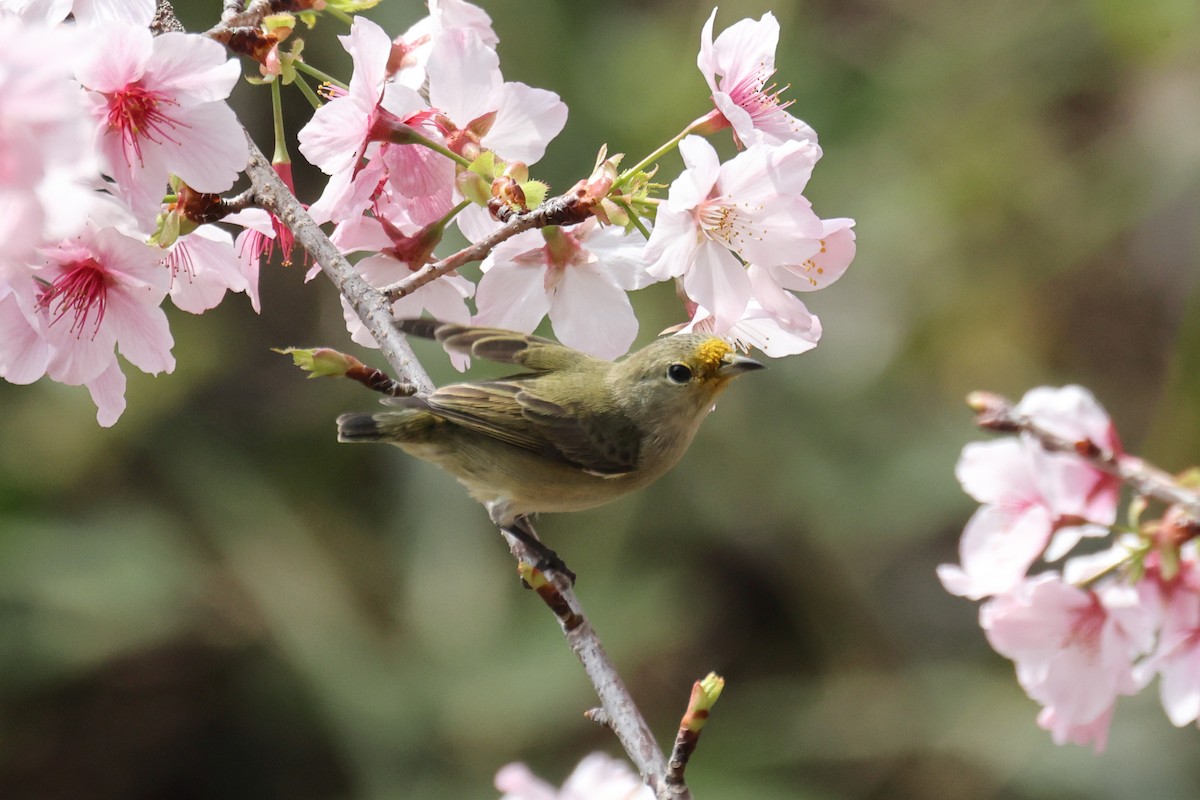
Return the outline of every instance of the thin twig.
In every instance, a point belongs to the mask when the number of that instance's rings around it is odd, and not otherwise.
[[[707,721],[710,711],[724,688],[725,680],[715,673],[711,673],[703,679],[694,683],[686,712],[682,718],[675,742],[668,763],[666,782],[669,787],[683,787],[686,766],[697,747],[700,735]]]
[[[453,272],[465,264],[483,260],[498,244],[526,230],[554,225],[566,225],[584,221],[591,215],[595,202],[578,194],[569,193],[546,201],[535,209],[510,217],[502,226],[478,241],[456,253],[435,263],[426,265],[400,281],[382,288],[383,294],[394,301],[410,294],[419,288],[442,276]]]
[[[1073,454],[1083,459],[1098,469],[1117,478],[1141,495],[1168,505],[1179,507],[1194,519],[1200,519],[1200,494],[1181,485],[1173,476],[1138,457],[1103,447],[1090,439],[1074,440],[1058,435],[1028,416],[1017,414],[1011,401],[1001,395],[986,392],[973,392],[968,398],[967,403],[976,413],[976,424],[985,429],[1002,432],[1031,434],[1047,451]]]
[[[642,779],[661,800],[690,800],[691,794],[683,782],[668,783],[666,761],[651,731],[591,626],[573,590],[566,581],[553,574],[549,576],[533,566],[534,557],[527,551],[525,543],[511,534],[504,532],[514,556],[518,558],[520,573],[525,582],[533,589],[556,616],[569,646],[583,664],[585,671],[592,680],[603,707],[588,713],[589,718],[600,722],[612,730],[641,774]]]

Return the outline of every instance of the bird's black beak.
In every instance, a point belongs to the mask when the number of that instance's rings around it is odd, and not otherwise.
[[[745,356],[735,354],[731,354],[723,358],[721,366],[718,368],[717,373],[720,377],[727,378],[731,378],[747,372],[764,369],[765,365],[758,361]]]

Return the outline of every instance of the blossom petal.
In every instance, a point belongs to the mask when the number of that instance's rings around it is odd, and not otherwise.
[[[86,384],[90,395],[97,408],[97,423],[103,427],[110,427],[116,423],[126,408],[125,393],[127,379],[114,358],[103,373]]]
[[[597,357],[611,360],[627,352],[637,335],[638,322],[627,294],[597,265],[577,265],[567,267],[556,287],[548,313],[559,342]]]
[[[729,250],[713,242],[707,242],[698,249],[695,261],[684,277],[684,288],[690,298],[712,311],[717,333],[727,332],[740,318],[751,296],[751,284],[745,269]]]
[[[568,114],[567,107],[554,92],[528,86],[522,83],[510,82],[500,87],[493,99],[497,113],[493,126],[482,139],[482,143],[506,160],[533,164],[541,159],[549,142],[563,130]]]
[[[202,104],[188,111],[185,127],[177,131],[178,149],[176,157],[172,159],[170,170],[191,187],[201,192],[218,193],[229,190],[245,168],[248,158],[247,141],[233,110],[223,102]]]
[[[477,313],[474,319],[475,324],[499,327],[522,332],[532,332],[549,311],[551,303],[550,297],[545,290],[544,281],[546,266],[537,264],[522,264],[511,262],[499,263],[484,273],[476,289],[476,301]]]
[[[106,322],[114,331],[119,352],[132,364],[147,373],[172,372],[175,366],[175,360],[170,351],[174,344],[167,318],[161,307],[144,303],[141,299],[132,297],[128,291],[110,289]]]

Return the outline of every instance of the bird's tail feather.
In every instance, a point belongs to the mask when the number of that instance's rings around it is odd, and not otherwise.
[[[338,442],[354,442],[377,441],[383,440],[385,436],[374,415],[365,413],[347,413],[339,416],[337,420]]]

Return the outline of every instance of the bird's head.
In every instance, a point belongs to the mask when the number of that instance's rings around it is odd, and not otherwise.
[[[762,369],[764,365],[753,359],[737,354],[731,345],[718,337],[702,334],[687,334],[661,338],[615,363],[611,375],[616,393],[626,401],[629,411],[645,419],[666,422],[676,418],[679,422],[701,419],[711,408],[716,398],[732,379],[747,372]]]

